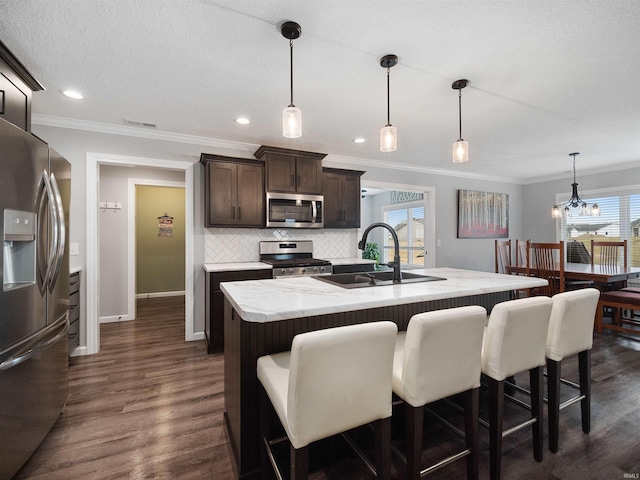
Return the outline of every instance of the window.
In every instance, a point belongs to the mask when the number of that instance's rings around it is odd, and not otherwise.
[[[608,240],[615,241],[627,240],[629,261],[630,266],[640,267],[640,187],[635,187],[622,192],[608,192],[597,195],[586,195],[582,197],[590,206],[595,203],[600,207],[600,216],[596,217],[586,216],[579,216],[578,209],[572,209],[572,216],[568,218],[562,218],[562,224],[559,238],[566,241],[575,241],[582,242],[590,254],[591,240],[604,241]],[[562,198],[558,196],[558,201],[563,202]]]
[[[399,242],[401,264],[409,266],[425,266],[424,258],[425,254],[424,221],[424,202],[413,202],[399,205],[393,205],[383,208],[384,218],[384,222],[392,226],[397,234]],[[393,260],[394,250],[393,238],[389,232],[385,231],[383,246],[383,252],[384,264]]]

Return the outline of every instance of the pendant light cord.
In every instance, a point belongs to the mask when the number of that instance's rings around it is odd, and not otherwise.
[[[461,111],[461,93],[462,89],[457,90],[459,91],[459,141],[463,140],[462,139],[462,130]]]
[[[293,43],[291,38],[290,41],[290,103],[289,107],[294,107],[293,100]]]
[[[390,74],[390,67],[387,67],[387,125],[385,126],[390,126]]]

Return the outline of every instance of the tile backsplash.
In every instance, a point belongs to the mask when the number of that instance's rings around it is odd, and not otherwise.
[[[358,229],[253,229],[227,228],[205,229],[204,255],[206,263],[249,262],[259,260],[258,241],[291,240],[313,240],[314,258],[348,258],[359,257],[360,253],[357,248],[358,236]]]

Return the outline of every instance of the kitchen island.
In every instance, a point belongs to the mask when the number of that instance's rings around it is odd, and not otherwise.
[[[495,304],[510,299],[512,291],[547,285],[545,279],[448,268],[410,270],[414,273],[445,278],[439,281],[350,289],[346,289],[309,277],[302,277],[222,283],[221,289],[225,296],[225,424],[237,477],[243,479],[259,479],[259,462],[260,454],[258,393],[259,385],[256,374],[256,363],[259,356],[288,350],[295,335],[309,331],[338,326],[384,320],[391,320],[397,324],[399,330],[405,330],[412,315],[426,311],[469,305],[481,305],[490,311]]]

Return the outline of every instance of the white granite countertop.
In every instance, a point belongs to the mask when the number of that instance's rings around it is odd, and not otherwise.
[[[257,261],[255,262],[237,262],[215,263],[209,263],[203,264],[204,272],[214,272],[235,271],[246,270],[271,269],[272,265]],[[375,263],[374,260],[365,259],[353,257],[354,258],[327,258],[333,265],[340,265],[363,264]]]
[[[420,283],[411,283],[365,288],[347,289],[308,277],[298,277],[221,283],[221,289],[243,320],[260,323],[371,308],[394,305],[529,288],[546,285],[548,281],[538,278],[513,275],[507,275],[451,268],[436,268],[411,271],[417,273],[446,278],[446,280]]]
[[[204,272],[215,272],[234,271],[249,270],[268,269],[272,269],[272,266],[269,264],[257,261],[258,262],[240,262],[218,263],[213,263],[203,264]]]
[[[353,257],[351,258],[325,258],[329,261],[334,265],[342,265],[363,264],[371,264],[375,263],[375,260],[365,259]]]

